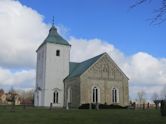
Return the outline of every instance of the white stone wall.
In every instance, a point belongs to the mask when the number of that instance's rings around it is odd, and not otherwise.
[[[50,43],[45,43],[37,52],[37,62],[36,86],[40,87],[41,88],[40,92],[39,90],[35,92],[35,105],[38,106],[50,106],[50,103],[53,103],[53,106],[59,107],[63,107],[64,105],[64,85],[63,81],[65,77],[69,74],[69,69],[70,51],[70,46],[56,44]],[[57,89],[58,89],[59,95],[58,104],[54,104],[53,101],[53,92]],[[56,51],[59,50],[60,50],[60,56],[56,56]]]
[[[46,60],[46,45],[43,45],[37,52],[37,58],[36,73],[36,86],[35,97],[34,102],[35,106],[43,106],[44,102],[44,98],[43,91],[45,88],[45,76]]]
[[[66,76],[68,76],[69,72],[69,68],[70,52],[70,46],[56,44],[48,43],[46,45],[47,48],[46,53],[46,66],[45,83],[45,90],[44,95],[45,93],[44,100],[44,106],[50,106],[51,101],[53,103],[53,91],[54,93],[55,89],[59,89],[59,103],[57,104],[52,104],[54,105],[52,106],[63,107],[64,103],[63,104],[64,96],[64,85],[63,81]],[[56,51],[59,50],[60,50],[60,56],[56,56]]]

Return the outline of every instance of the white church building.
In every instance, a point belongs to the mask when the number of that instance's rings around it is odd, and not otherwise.
[[[111,58],[107,53],[103,53],[97,56],[84,61],[79,63],[75,62],[70,62],[70,53],[71,45],[64,39],[59,35],[56,28],[52,26],[47,37],[37,50],[36,82],[36,88],[35,92],[34,101],[35,106],[44,106],[48,107],[51,103],[55,107],[64,107],[70,104],[70,107],[74,107],[78,108],[80,106],[84,104],[96,103],[105,104],[116,104],[122,106],[127,106],[129,102],[128,83],[128,78]]]

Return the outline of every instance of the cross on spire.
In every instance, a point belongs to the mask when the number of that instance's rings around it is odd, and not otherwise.
[[[52,21],[52,26],[54,26],[54,15]]]

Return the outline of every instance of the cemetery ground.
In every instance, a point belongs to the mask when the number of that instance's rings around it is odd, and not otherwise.
[[[62,109],[54,109],[50,110],[47,108],[42,108],[26,107],[24,110],[23,106],[16,106],[15,111],[16,112],[11,112],[11,106],[0,106],[0,124],[13,124],[11,123],[18,124],[54,124],[52,123],[59,124],[166,124],[166,117],[162,117],[160,114],[160,110],[153,109],[147,110],[143,110],[123,109],[112,109],[92,110],[88,110],[72,109],[68,110]]]

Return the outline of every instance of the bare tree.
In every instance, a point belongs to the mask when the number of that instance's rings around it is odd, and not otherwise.
[[[21,102],[24,106],[25,109],[26,105],[34,104],[33,103],[33,98],[34,100],[33,96],[34,92],[33,90],[26,90],[28,91],[22,90],[18,90],[16,91],[18,95],[19,94],[21,98],[22,102]]]
[[[13,87],[12,86],[10,90],[9,91],[10,96],[11,94],[10,98],[11,96],[12,106],[10,111],[13,112],[15,112],[15,95],[16,95],[15,91]]]
[[[15,89],[12,87],[14,86],[12,86],[9,91],[9,93],[13,94],[14,92],[15,94]]]
[[[4,94],[4,90],[2,89],[0,89],[0,94]]]
[[[35,91],[31,90],[26,90],[28,91],[22,90],[16,90],[16,93],[20,95],[21,98],[28,99],[32,99],[33,97],[33,92]]]
[[[160,99],[158,94],[155,92],[154,92],[151,99],[152,99],[152,100],[155,104],[156,109],[157,109],[160,102],[160,100],[158,99]]]
[[[159,100],[159,97],[158,93],[154,92],[152,95],[152,98],[150,98],[154,101],[155,100]]]
[[[162,100],[166,100],[166,84],[161,91],[161,98]]]
[[[138,101],[140,105],[145,103],[146,99],[145,96],[146,98],[146,94],[144,90],[142,90],[137,93],[138,99]]]
[[[152,25],[153,24],[160,24],[164,22],[165,20],[166,22],[166,0],[158,0],[159,3],[160,1],[160,7],[156,8],[158,9],[154,8],[154,12],[153,13],[155,14],[153,18],[150,19]],[[157,1],[155,0],[136,0],[135,3],[130,6],[130,8],[134,8],[140,5],[148,2],[149,3],[153,2],[151,1]]]

